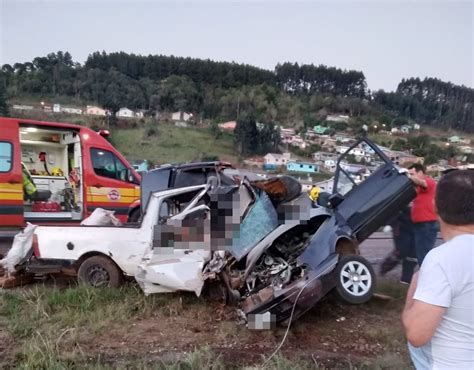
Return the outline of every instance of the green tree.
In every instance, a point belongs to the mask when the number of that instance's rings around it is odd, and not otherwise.
[[[256,148],[258,148],[258,132],[255,118],[251,115],[245,114],[238,119],[236,123],[236,127],[234,131],[234,142],[238,152],[240,156],[244,156],[255,153]]]

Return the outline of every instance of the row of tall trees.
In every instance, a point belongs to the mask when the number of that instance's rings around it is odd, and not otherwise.
[[[145,109],[151,113],[166,110],[186,110],[198,113],[205,118],[218,119],[234,119],[245,113],[253,114],[260,121],[286,123],[291,125],[302,124],[305,117],[312,117],[318,121],[317,111],[346,113],[352,116],[369,116],[412,119],[418,122],[440,127],[474,131],[474,90],[435,79],[410,79],[401,81],[396,92],[390,93],[379,91],[372,94],[368,91],[364,73],[357,71],[348,71],[322,65],[299,65],[295,63],[278,64],[273,72],[248,65],[191,58],[157,55],[142,56],[133,54],[96,52],[91,54],[83,65],[76,63],[68,52],[59,51],[26,63],[4,64],[0,70],[0,79],[9,97],[20,97],[24,95],[38,95],[46,97],[67,96],[100,105],[114,112],[124,105],[132,109]]]
[[[459,86],[433,78],[425,78],[423,81],[418,78],[410,78],[412,79],[402,80],[395,93],[389,93],[381,91],[374,94],[374,101],[384,109],[392,112],[400,116],[410,118],[418,122],[433,125],[437,127],[446,129],[451,128],[458,129],[464,131],[474,132],[474,90],[463,86]]]
[[[346,97],[355,97],[362,98],[366,97],[367,91],[366,79],[363,73],[358,71],[347,71],[332,67],[328,67],[323,65],[316,66],[312,65],[303,65],[299,66],[298,63],[288,63],[278,64],[275,69],[276,78],[279,86],[288,92],[293,92],[311,94],[321,93],[324,94],[331,94]]]

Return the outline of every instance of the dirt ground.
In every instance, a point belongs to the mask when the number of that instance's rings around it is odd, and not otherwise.
[[[147,315],[133,315],[125,323],[112,320],[105,328],[80,332],[76,326],[62,330],[57,336],[57,343],[73,343],[63,355],[74,357],[80,354],[93,361],[98,360],[113,367],[133,368],[129,363],[136,361],[151,367],[156,361],[172,363],[199,349],[207,348],[222,359],[226,366],[240,368],[248,365],[260,368],[283,340],[288,327],[282,326],[273,330],[251,331],[240,323],[236,309],[187,294],[173,294],[166,305]],[[278,355],[283,356],[296,364],[302,361],[312,364],[314,368],[347,369],[373,368],[408,369],[410,365],[400,321],[406,287],[398,283],[399,270],[395,270],[387,277],[379,278],[377,291],[392,298],[375,297],[364,305],[345,305],[331,295],[321,301],[317,306],[293,323]],[[23,342],[12,336],[5,320],[0,317],[0,369],[18,366],[18,353]],[[360,249],[373,264],[376,271],[382,258],[391,248],[391,241],[373,241]],[[64,289],[69,283],[50,282],[51,289]],[[31,286],[16,290],[32,290]]]
[[[100,355],[107,362],[119,363],[125,359],[146,357],[151,363],[155,360],[163,360],[163,356],[179,358],[185,353],[204,346],[209,346],[213,352],[223,356],[226,363],[237,363],[241,365],[263,364],[262,358],[269,356],[282,341],[287,327],[280,327],[272,331],[249,331],[245,326],[237,324],[237,318],[233,309],[215,307],[215,315],[204,317],[198,308],[176,315],[158,315],[145,320],[135,320],[125,327],[118,325],[93,339],[86,348],[87,353],[94,356]],[[288,358],[301,358],[312,359],[322,366],[329,368],[348,368],[352,365],[376,367],[378,359],[381,366],[397,367],[397,363],[407,369],[408,361],[404,343],[400,338],[399,316],[401,305],[399,301],[385,301],[376,298],[368,304],[360,306],[348,306],[340,303],[333,298],[329,298],[292,325],[290,332],[281,350],[281,354]]]

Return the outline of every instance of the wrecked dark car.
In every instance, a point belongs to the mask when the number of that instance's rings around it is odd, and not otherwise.
[[[313,208],[307,194],[302,193],[298,183],[291,178],[285,177],[262,181],[250,181],[243,179],[239,185],[219,186],[203,185],[199,187],[184,188],[166,197],[160,192],[151,195],[159,198],[159,216],[153,230],[153,241],[134,275],[146,294],[186,289],[200,294],[203,287],[219,287],[229,301],[238,303],[247,317],[250,327],[265,328],[284,320],[294,320],[315,305],[321,298],[334,289],[348,303],[365,303],[374,293],[375,275],[369,262],[359,255],[358,245],[386,223],[416,196],[411,180],[389,160],[378,147],[365,138],[352,146],[338,160],[333,192],[320,207]],[[376,169],[361,182],[357,181],[343,168],[352,150],[364,142],[374,152]]]

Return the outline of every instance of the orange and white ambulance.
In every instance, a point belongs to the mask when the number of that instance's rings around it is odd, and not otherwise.
[[[140,198],[140,176],[118,151],[105,139],[106,132],[96,132],[86,127],[70,124],[0,117],[0,237],[11,237],[28,221],[37,224],[60,224],[64,225],[78,223],[98,207],[113,210],[118,218],[125,222],[130,211],[129,205]]]

